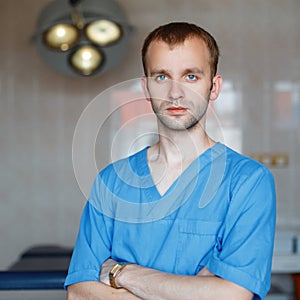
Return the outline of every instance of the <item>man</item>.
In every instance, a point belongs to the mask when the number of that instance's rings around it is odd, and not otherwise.
[[[98,175],[83,213],[79,232],[68,274],[65,284],[69,300],[78,299],[143,299],[147,300],[168,299],[202,299],[263,299],[269,290],[275,221],[275,197],[273,177],[267,169],[258,163],[235,152],[224,145],[211,139],[205,131],[205,115],[209,102],[217,99],[222,85],[222,78],[217,72],[219,51],[216,42],[209,33],[195,25],[186,23],[170,23],[157,28],[145,39],[142,54],[145,75],[142,79],[142,86],[157,118],[159,137],[158,143],[141,151],[130,157],[111,164]]]

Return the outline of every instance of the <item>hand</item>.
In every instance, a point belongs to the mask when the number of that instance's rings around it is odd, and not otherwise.
[[[103,283],[110,286],[109,277],[109,273],[113,266],[117,264],[118,262],[112,259],[107,259],[102,265],[101,267],[100,280]]]

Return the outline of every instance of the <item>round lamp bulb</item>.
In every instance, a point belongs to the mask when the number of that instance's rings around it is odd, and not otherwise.
[[[48,29],[44,35],[44,40],[47,46],[55,50],[67,51],[69,49],[76,43],[79,37],[79,35],[78,31],[73,25],[65,24],[58,24]]]
[[[80,46],[77,50],[76,49],[73,53],[70,58],[70,62],[73,68],[74,68],[83,75],[90,75],[96,71],[99,68],[103,61],[103,56],[101,52],[95,47],[90,45]]]
[[[98,20],[89,24],[86,29],[86,35],[90,41],[91,41],[99,45],[104,46],[112,43],[115,42],[120,39],[122,34],[121,29],[117,23],[107,20]]]

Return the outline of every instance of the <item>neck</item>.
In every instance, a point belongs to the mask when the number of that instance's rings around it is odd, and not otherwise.
[[[159,129],[159,139],[158,143],[152,146],[149,150],[149,159],[153,161],[154,160],[162,160],[166,164],[170,166],[174,166],[180,164],[188,164],[190,163],[209,148],[213,146],[215,143],[207,134],[205,129],[197,127],[199,128],[193,128],[189,130],[170,130],[164,127]]]

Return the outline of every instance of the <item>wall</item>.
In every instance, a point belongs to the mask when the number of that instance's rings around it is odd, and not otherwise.
[[[135,30],[131,48],[125,61],[117,69],[112,70],[100,77],[90,78],[69,78],[52,71],[41,61],[29,39],[34,31],[36,19],[40,10],[49,1],[45,0],[8,1],[0,0],[0,150],[0,199],[1,203],[0,216],[0,269],[8,267],[24,249],[34,244],[53,243],[64,245],[73,245],[81,212],[85,199],[77,184],[72,165],[72,140],[76,124],[83,110],[98,93],[117,83],[140,76],[141,72],[139,53],[144,35],[159,24],[174,20],[188,20],[207,28],[218,40],[222,53],[219,71],[236,87],[241,98],[241,111],[242,151],[247,154],[259,152],[286,152],[289,156],[289,166],[271,169],[277,181],[278,201],[278,227],[300,230],[300,184],[300,157],[297,152],[300,148],[300,98],[299,94],[300,76],[300,40],[299,35],[300,21],[298,17],[300,10],[300,2],[296,0],[252,0],[204,1],[192,0],[183,1],[159,0],[146,1],[124,0],[120,1],[126,11]],[[110,159],[104,150],[98,157],[100,165],[105,165]],[[285,88],[293,91],[286,98],[278,99],[278,92]],[[103,101],[103,110],[109,110],[109,101]],[[279,113],[288,106],[286,114],[282,117]],[[107,143],[104,139],[102,147]]]

